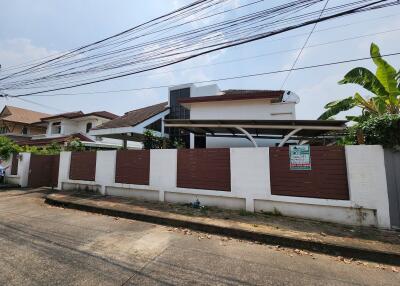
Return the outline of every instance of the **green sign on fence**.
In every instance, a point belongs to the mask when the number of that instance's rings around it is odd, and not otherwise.
[[[310,145],[290,145],[289,147],[290,169],[291,170],[311,170],[311,160]]]

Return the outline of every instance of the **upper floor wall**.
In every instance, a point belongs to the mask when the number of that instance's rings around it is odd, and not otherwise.
[[[197,86],[193,84],[188,84],[184,85],[174,86],[169,88],[170,119],[215,119],[238,120],[291,120],[296,119],[295,106],[299,101],[299,98],[295,93],[288,91],[250,90],[231,90],[223,91],[215,84],[203,86]]]
[[[79,133],[89,136],[88,135],[89,130],[110,120],[108,119],[97,117],[86,117],[88,118],[70,119],[56,119],[49,121],[47,126],[46,137],[63,136]]]
[[[269,100],[263,99],[257,100],[241,100],[231,101],[211,102],[207,102],[192,104],[190,109],[191,113],[190,119],[210,119],[233,120],[282,120],[284,119],[291,120],[296,118],[295,109],[295,102],[279,103],[273,103]]]
[[[24,135],[28,136],[33,135],[38,135],[43,134],[46,132],[46,128],[44,127],[26,124],[16,123],[8,123],[1,121],[0,122],[0,134],[15,135]]]

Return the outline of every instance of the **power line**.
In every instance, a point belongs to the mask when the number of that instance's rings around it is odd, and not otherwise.
[[[304,43],[302,47],[296,57],[291,67],[290,71],[289,71],[284,79],[280,89],[283,90],[284,87],[290,75],[293,68],[294,68],[298,61],[302,53],[308,42],[318,23],[317,21],[313,26]],[[329,0],[326,0],[325,5],[324,5],[318,18],[319,19],[320,19],[324,12],[329,2]]]
[[[179,82],[179,84],[167,85],[162,85],[149,87],[145,87],[129,89],[125,89],[104,91],[91,92],[81,93],[75,93],[53,94],[41,94],[35,96],[59,96],[72,95],[95,94],[114,93],[118,92],[137,91],[165,88],[171,87],[169,86],[184,84]],[[253,77],[282,73],[290,71],[290,69],[284,69],[282,70],[278,70],[267,72],[258,73],[242,75],[215,79],[191,82],[192,84],[196,84],[209,83],[237,79]],[[336,65],[367,60],[379,57],[370,57],[365,57],[353,59],[332,62],[320,64],[311,65],[297,68],[293,68],[292,71],[297,71],[318,68],[328,66],[332,66]],[[400,55],[400,51],[395,53],[384,54],[380,57],[389,57],[393,56]],[[31,95],[17,95],[13,96],[7,96],[13,98],[18,97],[29,96]]]
[[[222,65],[224,64],[237,62],[250,60],[258,58],[264,57],[291,52],[299,51],[302,48],[294,48],[292,49],[288,49],[275,51],[267,53],[264,53],[252,56],[239,58],[234,58],[234,59],[207,64],[193,66],[185,68],[171,70],[169,71],[150,73],[152,74],[144,74],[138,75],[132,78],[135,79],[141,77],[151,77],[169,73],[178,72],[200,68],[208,67],[218,65]],[[368,34],[364,34],[351,37],[348,37],[336,40],[324,42],[306,46],[304,49],[314,48],[317,47],[329,45],[341,42],[349,41],[362,38],[390,33],[400,31],[400,27],[395,27],[397,28]],[[37,88],[44,88],[42,86]]]
[[[3,73],[5,71],[12,70],[20,68],[30,67],[32,65],[40,63],[40,61],[50,58],[54,57],[58,57],[74,51],[72,50],[69,50],[65,51],[56,53],[43,57],[39,58],[16,65],[12,66],[8,66],[7,68],[3,69]],[[258,0],[245,4],[229,9],[203,17],[197,18],[189,22],[185,22],[184,24],[189,24],[195,22],[210,18],[216,16],[232,11],[240,9],[265,1],[266,0]],[[232,0],[227,0],[228,2]],[[388,15],[389,17],[392,15]]]
[[[39,103],[31,100],[29,100],[25,98],[17,97],[12,97],[14,98],[28,103],[33,104],[38,106],[43,107],[47,109],[56,110],[54,111],[65,113],[63,112],[68,112],[65,110],[61,109],[51,106],[44,104]]]
[[[9,82],[3,82],[0,88],[4,92],[19,88],[27,89],[36,87],[42,84],[52,82],[57,83],[59,87],[24,93],[18,95],[30,95],[73,88],[154,70],[188,60],[202,55],[266,38],[320,22],[344,16],[373,10],[400,4],[393,0],[382,0],[378,1],[366,0],[360,0],[332,7],[325,10],[327,16],[317,18],[319,10],[296,15],[292,17],[276,20],[276,17],[302,10],[323,0],[297,0],[286,4],[258,11],[196,29],[182,32],[150,41],[140,42],[132,46],[100,54],[95,54],[84,57],[76,57],[84,54],[110,45],[102,40],[89,47],[85,46],[76,54],[71,54],[62,58],[53,59],[45,64],[4,77],[0,80],[11,79],[15,77],[29,77]],[[140,29],[129,31],[130,34],[137,33],[134,37],[122,40],[117,39],[127,36],[120,33],[110,41],[114,44],[119,45],[125,41],[135,40],[147,34],[138,33],[147,30],[148,26],[142,26]],[[186,17],[194,10],[201,11],[200,6],[186,10],[182,10],[179,14],[150,25],[154,30],[156,25],[165,21],[176,21],[175,17]],[[81,78],[84,82],[77,84],[60,83],[60,80],[71,80],[75,78]],[[214,3],[223,3],[219,1],[200,1],[211,8]],[[101,78],[94,80],[88,76],[94,74],[100,74]],[[261,28],[264,31],[258,32]]]

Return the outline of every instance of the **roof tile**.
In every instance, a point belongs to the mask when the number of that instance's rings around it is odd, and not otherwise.
[[[84,113],[81,111],[72,111],[74,112],[70,112],[58,114],[47,117],[42,118],[42,120],[49,120],[59,118],[63,118],[72,119],[90,116],[95,116],[102,117],[108,119],[114,119],[118,117],[118,115],[105,111],[97,111],[88,113]]]
[[[27,124],[31,124],[39,121],[44,117],[50,116],[50,114],[48,114],[22,108],[6,105],[3,109],[0,115],[0,119],[15,122],[23,123]]]
[[[163,102],[161,103],[142,108],[135,110],[130,111],[121,116],[107,122],[93,129],[93,130],[104,129],[114,128],[127,127],[134,126],[164,111],[168,108],[167,106],[168,102]]]
[[[281,100],[285,92],[286,91],[276,90],[278,91],[270,90],[244,90],[232,89],[228,90],[222,91],[222,94],[218,95],[210,96],[204,96],[185,98],[178,101],[181,103],[189,103],[204,102],[223,101],[240,100],[263,99],[269,99],[278,101],[282,101]]]

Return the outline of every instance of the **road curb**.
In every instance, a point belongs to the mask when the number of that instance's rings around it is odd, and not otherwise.
[[[392,252],[387,252],[328,243],[322,242],[305,240],[298,238],[282,236],[271,234],[251,231],[246,229],[221,226],[205,223],[160,216],[138,212],[118,210],[118,209],[100,207],[78,202],[74,202],[66,200],[54,198],[47,196],[44,202],[50,205],[57,206],[116,217],[131,219],[174,227],[181,227],[213,234],[223,235],[245,240],[256,241],[267,244],[278,245],[285,247],[301,249],[332,255],[355,259],[400,266],[400,255]]]

